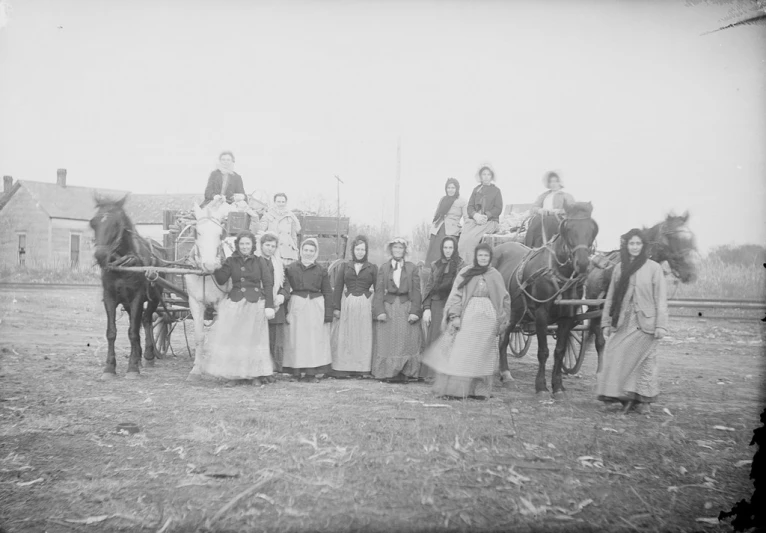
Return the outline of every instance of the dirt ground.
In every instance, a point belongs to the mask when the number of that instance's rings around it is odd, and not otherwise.
[[[142,369],[141,380],[124,380],[128,347],[125,315],[118,322],[118,380],[99,381],[105,358],[105,320],[98,288],[50,290],[0,288],[0,528],[9,531],[509,531],[730,531],[729,522],[714,523],[719,512],[752,495],[750,464],[755,448],[748,446],[764,405],[764,329],[758,321],[671,319],[671,336],[663,340],[660,354],[662,395],[649,417],[609,413],[594,398],[596,356],[591,350],[579,375],[565,380],[569,398],[558,401],[534,396],[535,348],[523,359],[511,361],[515,382],[503,388],[498,381],[490,401],[437,401],[425,384],[392,385],[369,380],[322,380],[318,385],[285,380],[263,387],[185,382],[191,363],[180,326],[172,336],[176,354]],[[131,436],[115,430],[122,422],[136,423],[141,431]]]

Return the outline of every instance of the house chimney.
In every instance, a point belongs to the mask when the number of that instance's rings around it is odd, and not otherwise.
[[[3,193],[9,193],[13,185],[13,180],[12,176],[5,175],[7,176],[3,176]]]
[[[66,180],[67,170],[65,169],[59,168],[61,169],[57,169],[57,185],[58,185],[65,188],[66,186]]]

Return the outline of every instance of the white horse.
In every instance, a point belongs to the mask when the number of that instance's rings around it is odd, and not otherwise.
[[[226,232],[221,221],[225,214],[218,208],[221,206],[210,204],[202,209],[195,203],[194,212],[196,220],[196,240],[189,257],[189,261],[195,268],[211,272],[220,267],[225,257],[222,242]],[[222,299],[226,297],[231,287],[230,280],[223,286],[219,286],[212,275],[187,274],[184,276],[189,300],[189,308],[194,321],[195,339],[195,358],[202,353],[202,345],[204,338],[204,314],[207,306],[212,305],[216,308]]]

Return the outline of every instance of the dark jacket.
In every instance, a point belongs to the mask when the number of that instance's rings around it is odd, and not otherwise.
[[[231,278],[232,288],[228,297],[236,303],[244,298],[249,302],[254,303],[265,297],[265,307],[273,308],[273,277],[270,271],[261,258],[253,255],[246,257],[235,251],[230,257],[226,259],[221,267],[215,270],[213,274],[217,283],[224,284]]]
[[[357,276],[353,261],[348,261],[339,269],[336,277],[334,293],[333,297],[334,309],[340,310],[344,287],[346,290],[346,296],[350,295],[357,296],[364,294],[365,296],[369,297],[371,293],[370,289],[375,285],[378,270],[377,266],[365,261]]]
[[[493,184],[483,187],[479,184],[473,191],[468,202],[467,211],[470,218],[477,212],[488,216],[488,221],[499,221],[499,217],[502,213],[503,209],[503,205],[502,194],[499,188]]]
[[[423,309],[430,309],[432,300],[437,300],[446,301],[452,289],[453,285],[458,273],[465,265],[464,261],[460,259],[456,268],[451,269],[449,273],[443,275],[441,281],[438,286],[435,286],[436,279],[438,271],[444,266],[440,264],[442,260],[440,259],[431,263],[431,274],[424,290]]]
[[[269,324],[281,324],[285,323],[286,310],[290,295],[290,286],[286,275],[285,274],[283,286],[278,290],[278,294],[282,294],[285,299],[283,303],[276,312],[274,319],[269,320]],[[274,278],[274,263],[269,259],[262,257],[262,261],[267,265],[272,276]]]
[[[203,206],[213,200],[214,196],[220,194],[223,184],[223,175],[220,170],[216,170],[211,173],[205,190]],[[238,173],[229,174],[229,179],[226,190],[223,195],[228,203],[233,203],[233,195],[238,193],[246,195],[241,177]]]
[[[405,261],[402,270],[399,288],[394,283],[392,261],[388,261],[379,267],[373,299],[373,316],[376,317],[385,313],[384,302],[393,303],[397,297],[411,302],[410,313],[420,317],[422,313],[422,299],[418,269],[413,263]]]
[[[325,314],[324,322],[332,322],[333,315],[332,298],[332,291],[327,270],[325,267],[314,263],[307,267],[299,261],[295,261],[288,266],[286,270],[286,276],[291,288],[291,297],[316,298],[323,297],[325,306],[324,310]]]

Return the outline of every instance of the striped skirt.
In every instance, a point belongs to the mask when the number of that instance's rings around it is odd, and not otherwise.
[[[478,396],[489,397],[494,373],[498,362],[497,315],[489,297],[473,297],[468,303],[461,319],[461,326],[459,330],[449,327],[427,350],[422,362],[435,370],[437,374],[433,392],[440,396],[453,396],[457,397]]]
[[[411,305],[410,301],[401,302],[397,299],[392,303],[385,302],[384,306],[387,318],[385,322],[376,322],[374,328],[375,335],[372,359],[372,375],[377,379],[384,379],[396,377],[400,372],[409,377],[417,377],[420,364],[420,358],[422,339],[422,331],[420,323],[410,324],[408,318]]]
[[[608,339],[605,347],[602,371],[597,374],[597,396],[599,400],[607,402],[634,400],[642,402],[653,402],[659,394],[657,351],[658,342],[652,334],[646,333],[640,329],[636,311],[632,301],[624,303],[626,310],[621,318],[619,326]]]

